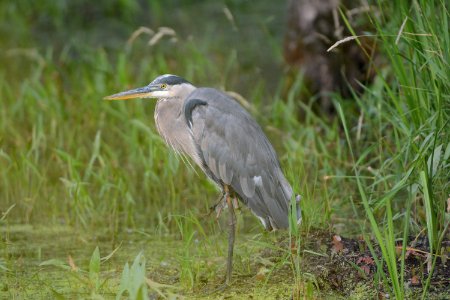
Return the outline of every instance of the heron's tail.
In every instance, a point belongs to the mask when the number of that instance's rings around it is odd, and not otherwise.
[[[261,185],[255,185],[255,191],[253,197],[242,197],[245,203],[260,220],[265,228],[269,231],[279,229],[288,229],[290,226],[291,220],[297,220],[292,223],[301,224],[301,219],[300,196],[296,195],[294,200],[293,198],[294,194],[291,186],[284,176],[280,169],[279,169],[275,176],[270,176],[263,173]],[[246,195],[242,191],[241,187],[236,185],[236,188],[240,195]]]
[[[294,217],[296,220],[296,224],[299,225],[301,224],[302,218],[300,200],[301,202],[301,197],[298,193],[290,204],[290,216]]]
[[[285,229],[289,228],[291,222],[296,225],[300,225],[302,220],[301,207],[300,203],[301,197],[300,195],[294,193],[292,188],[290,184],[281,172],[280,180],[280,188],[278,194],[275,198],[277,198],[279,202],[284,202],[284,215],[280,216],[279,214],[277,219],[278,223],[283,225],[279,226],[278,225],[278,229],[285,228]]]

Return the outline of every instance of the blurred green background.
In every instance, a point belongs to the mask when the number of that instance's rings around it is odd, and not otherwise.
[[[381,246],[376,279],[397,298],[406,297],[404,266],[396,263],[405,259],[405,242],[399,256],[395,255],[398,242],[424,231],[430,242],[430,253],[444,254],[443,241],[448,240],[449,144],[448,124],[450,104],[448,6],[442,1],[370,1],[365,18],[369,25],[366,33],[383,57],[383,63],[373,66],[375,77],[373,83],[346,100],[338,94],[331,95],[336,115],[329,119],[315,112],[316,95],[304,97],[305,86],[301,72],[292,72],[283,63],[282,50],[287,14],[285,2],[232,0],[224,1],[21,1],[0,1],[0,237],[0,296],[19,299],[32,297],[108,298],[128,289],[129,296],[145,291],[170,290],[165,295],[183,294],[193,296],[207,284],[219,282],[223,272],[226,236],[221,222],[207,215],[219,192],[199,171],[194,172],[168,150],[156,132],[153,119],[154,101],[147,99],[124,103],[101,101],[105,95],[147,84],[158,75],[168,73],[177,74],[200,86],[210,86],[240,94],[275,146],[288,179],[302,196],[304,218],[300,230],[268,236],[245,207],[240,214],[234,273],[243,283],[232,290],[243,297],[289,297],[300,290],[309,297],[325,297],[331,288],[318,285],[313,274],[305,275],[301,268],[302,255],[291,257],[290,250],[275,245],[278,238],[294,238],[308,245],[308,235],[318,228],[374,240]],[[263,253],[271,246],[284,253],[275,264],[268,262]],[[254,277],[262,266],[268,270],[267,280],[260,281]],[[374,295],[374,289],[361,288],[362,300]],[[164,288],[144,280],[146,276],[170,285]],[[346,298],[349,291],[331,291],[332,296]],[[341,6],[342,24],[346,24],[347,9]],[[424,274],[423,287],[427,290],[430,280]],[[132,268],[123,264],[136,258]],[[134,281],[123,274],[137,274]],[[433,267],[438,264],[434,255]]]
[[[154,101],[138,101],[130,105],[102,102],[102,97],[117,91],[146,84],[159,74],[168,73],[179,74],[198,84],[232,90],[250,96],[258,97],[258,101],[271,102],[279,84],[282,66],[280,47],[282,39],[284,6],[263,3],[255,5],[247,1],[202,2],[190,1],[128,1],[100,2],[94,5],[88,1],[50,1],[38,3],[23,1],[2,4],[2,69],[3,85],[2,152],[17,162],[19,156],[33,164],[35,171],[28,175],[22,173],[31,166],[7,166],[2,170],[11,169],[3,182],[2,199],[7,204],[16,203],[18,198],[29,199],[20,204],[10,213],[26,222],[42,220],[53,209],[52,218],[64,218],[66,222],[75,221],[73,202],[66,197],[77,197],[81,190],[96,188],[85,179],[91,175],[97,179],[98,193],[94,200],[90,191],[86,195],[89,206],[108,205],[105,189],[111,192],[114,187],[104,187],[112,180],[115,185],[127,180],[126,187],[119,188],[129,201],[121,200],[129,205],[143,205],[151,200],[155,188],[165,192],[160,195],[168,198],[163,182],[176,185],[177,193],[189,187],[191,174],[177,182],[178,162],[161,144],[160,138],[155,136],[152,113]],[[132,37],[142,25],[157,33],[160,27],[170,27],[175,33],[161,37],[153,46],[147,45],[153,35],[144,32]],[[149,191],[149,195],[127,192],[134,188]],[[51,207],[34,210],[35,200]],[[171,174],[161,175],[167,172],[167,155],[172,161]],[[86,221],[87,216],[78,210],[78,217]],[[25,180],[34,187],[22,189]],[[11,181],[13,172],[22,179]],[[157,181],[154,185],[145,183],[152,178]],[[203,207],[211,204],[202,197]],[[178,207],[180,201],[168,201]],[[98,173],[102,168],[107,179]],[[24,205],[28,207],[28,213],[23,214]],[[142,165],[141,157],[150,165]],[[201,182],[202,177],[191,180]],[[130,200],[139,196],[139,201]]]

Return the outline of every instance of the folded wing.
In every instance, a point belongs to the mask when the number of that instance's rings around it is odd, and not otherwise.
[[[287,181],[281,169],[275,151],[260,127],[247,111],[240,106],[235,100],[223,93],[211,88],[198,88],[189,96],[184,105],[184,113],[193,138],[197,146],[198,153],[202,160],[203,164],[202,168],[208,176],[220,185],[225,184],[231,186],[241,199],[261,221],[267,230],[285,228],[289,226],[288,220],[289,204],[293,193],[290,185]]]

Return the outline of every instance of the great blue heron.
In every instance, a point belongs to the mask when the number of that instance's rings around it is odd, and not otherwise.
[[[302,220],[298,196],[292,200],[293,190],[283,174],[276,154],[268,139],[252,116],[235,100],[221,91],[211,88],[198,88],[179,76],[167,74],[158,77],[147,86],[130,90],[105,97],[108,100],[122,100],[136,98],[158,98],[154,115],[158,132],[175,152],[189,156],[222,191],[222,200],[223,206],[227,205],[229,210],[229,233],[226,284],[231,282],[233,252],[236,221],[232,199],[237,196],[256,215],[267,230],[288,228],[290,211],[297,219],[297,224]]]

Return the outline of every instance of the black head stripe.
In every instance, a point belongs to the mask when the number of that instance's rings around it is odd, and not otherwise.
[[[186,121],[189,128],[193,127],[192,126],[192,113],[196,106],[201,105],[206,105],[208,104],[204,101],[199,99],[191,99],[187,101],[184,106],[184,112]]]
[[[169,74],[167,75],[163,75],[156,78],[151,84],[159,84],[176,85],[185,83],[192,84],[183,78],[175,75],[171,75]]]

